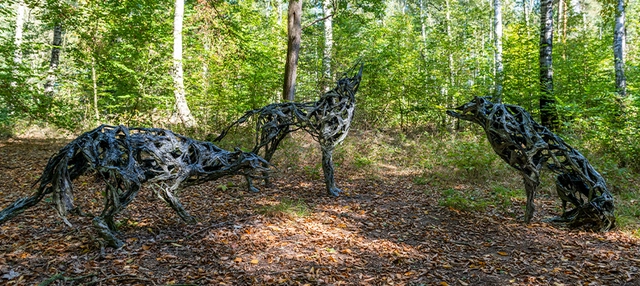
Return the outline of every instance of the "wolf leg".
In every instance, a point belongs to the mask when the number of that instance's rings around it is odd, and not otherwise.
[[[537,190],[540,183],[537,174],[532,174],[528,175],[523,173],[523,176],[527,198],[525,213],[524,219],[525,223],[529,223],[533,216],[535,210],[534,201]]]
[[[183,207],[179,200],[171,194],[170,190],[167,188],[162,188],[160,192],[161,196],[161,197],[181,218],[181,219],[187,223],[192,224],[196,222],[196,219],[189,214]]]
[[[322,152],[322,165],[324,176],[326,186],[328,194],[332,196],[338,196],[343,191],[337,187],[334,178],[334,168],[332,158],[333,146],[321,146]]]

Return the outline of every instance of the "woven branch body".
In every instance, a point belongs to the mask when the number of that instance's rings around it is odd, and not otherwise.
[[[341,191],[336,185],[333,177],[334,171],[332,159],[332,153],[335,147],[345,139],[348,133],[355,109],[355,95],[360,83],[363,65],[361,65],[357,73],[355,71],[358,65],[356,65],[339,80],[336,87],[321,96],[317,102],[298,103],[292,102],[271,104],[262,108],[248,111],[239,119],[226,128],[214,141],[221,141],[233,126],[243,123],[256,115],[256,142],[252,152],[259,154],[260,150],[264,149],[264,159],[270,161],[280,142],[290,133],[302,129],[309,133],[320,144],[323,156],[322,163],[327,190],[330,195],[337,196]],[[253,192],[257,190],[248,178],[249,187]],[[353,77],[348,77],[348,73],[354,73]]]
[[[557,174],[556,179],[556,188],[559,196],[563,203],[563,215],[554,221],[568,222],[571,226],[591,225],[594,229],[604,231],[611,229],[615,224],[613,197],[608,190],[604,179],[591,165],[585,157],[548,129],[534,121],[529,113],[520,106],[492,103],[489,98],[481,97],[475,97],[472,101],[459,107],[454,111],[450,110],[446,113],[451,116],[476,123],[482,126],[493,149],[502,159],[521,173],[523,177],[527,194],[527,207],[524,220],[529,223],[534,211],[533,200],[539,184],[540,171],[544,167]],[[567,202],[571,203],[575,208],[569,211],[565,211]]]
[[[113,217],[133,200],[143,183],[148,182],[158,184],[158,194],[187,222],[195,222],[194,218],[187,213],[173,192],[184,187],[218,179],[223,176],[236,175],[254,176],[255,172],[268,172],[267,162],[255,154],[238,151],[232,152],[224,150],[208,142],[199,141],[179,135],[164,129],[128,128],[124,126],[114,126],[102,125],[94,130],[84,133],[63,148],[55,155],[51,157],[40,179],[39,188],[33,196],[18,200],[0,212],[0,224],[37,203],[48,194],[53,194],[53,200],[59,213],[63,217],[69,212],[77,211],[73,203],[73,180],[84,174],[94,172],[106,182],[105,199],[105,206],[100,216],[94,217],[94,224],[110,246],[119,247],[124,244],[113,235],[116,227]]]

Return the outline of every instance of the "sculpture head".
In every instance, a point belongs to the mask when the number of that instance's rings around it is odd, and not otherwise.
[[[245,169],[245,173],[253,174],[260,172],[269,172],[273,171],[269,168],[273,167],[273,165],[260,156],[252,152],[243,152],[240,148],[236,147],[233,152],[229,152],[229,160],[232,165],[236,165],[240,169]]]
[[[494,103],[491,102],[491,97],[480,97],[476,96],[473,100],[451,110],[447,110],[446,112],[449,116],[478,123],[481,123],[480,119],[488,117],[488,113],[493,107]]]
[[[348,71],[344,73],[342,77],[337,81],[337,86],[333,90],[341,96],[348,96],[354,99],[356,93],[359,87],[362,75],[364,64],[360,62],[358,62]],[[353,76],[349,77],[350,73]],[[328,95],[331,91],[327,93]]]

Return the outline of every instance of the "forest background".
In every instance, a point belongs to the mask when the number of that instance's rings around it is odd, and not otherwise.
[[[0,5],[0,133],[5,137],[13,136],[34,125],[55,127],[79,133],[104,123],[172,128],[199,139],[209,139],[247,110],[283,100],[283,78],[287,47],[287,12],[289,3],[279,0],[186,1],[183,27],[182,62],[184,70],[184,87],[189,109],[197,125],[186,129],[177,114],[172,75],[173,57],[174,2],[150,0],[98,1],[9,0]],[[469,101],[474,96],[495,95],[500,81],[502,102],[523,106],[539,119],[542,93],[540,82],[540,23],[541,3],[536,0],[507,0],[500,3],[503,33],[501,39],[502,63],[498,65],[494,0],[409,0],[405,1],[349,0],[317,1],[303,1],[301,42],[295,101],[313,101],[359,59],[365,63],[364,76],[357,95],[357,107],[352,136],[386,134],[403,143],[383,150],[345,148],[356,167],[371,168],[378,162],[394,160],[407,166],[428,169],[438,165],[448,165],[461,170],[462,176],[476,176],[488,166],[504,166],[491,151],[480,129],[447,117],[444,110]],[[636,183],[640,168],[640,123],[638,91],[640,54],[638,47],[640,21],[637,0],[558,0],[553,3],[553,69],[552,111],[559,123],[555,130],[571,144],[583,152],[606,177],[618,201],[621,227],[636,231],[640,213]],[[626,87],[624,95],[617,89],[613,42],[617,7],[620,2],[626,10],[624,60]],[[430,149],[447,149],[442,162],[426,156]],[[426,176],[414,179],[418,183],[427,183],[434,178]],[[347,145],[372,143],[372,138],[360,142],[347,140]],[[57,51],[59,59],[54,66],[51,55]]]

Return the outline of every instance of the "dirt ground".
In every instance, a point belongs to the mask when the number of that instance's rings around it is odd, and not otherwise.
[[[326,196],[322,179],[300,169],[281,169],[274,180],[274,188],[263,188],[260,193],[247,193],[242,178],[238,177],[211,182],[183,190],[180,197],[187,210],[199,220],[197,224],[187,225],[148,188],[143,190],[120,216],[120,237],[127,243],[122,249],[102,248],[88,217],[68,216],[73,228],[64,224],[47,199],[0,226],[0,285],[29,285],[41,283],[52,285],[411,285],[640,285],[640,241],[619,231],[600,233],[571,230],[541,222],[543,218],[554,215],[558,203],[551,197],[536,200],[537,210],[533,223],[525,225],[507,210],[491,206],[482,211],[456,210],[438,205],[440,191],[429,184],[414,184],[415,173],[389,168],[376,178],[368,177],[346,167],[337,167],[336,180],[346,192],[337,198]],[[19,198],[29,195],[48,158],[67,142],[34,139],[0,141],[0,207],[4,207]],[[85,210],[99,213],[102,203],[100,182],[88,175],[75,181],[76,202]],[[300,215],[288,215],[268,210],[284,201],[293,203],[304,210]],[[521,214],[524,201],[512,200],[514,212]],[[472,186],[460,185],[453,188],[462,192]]]

